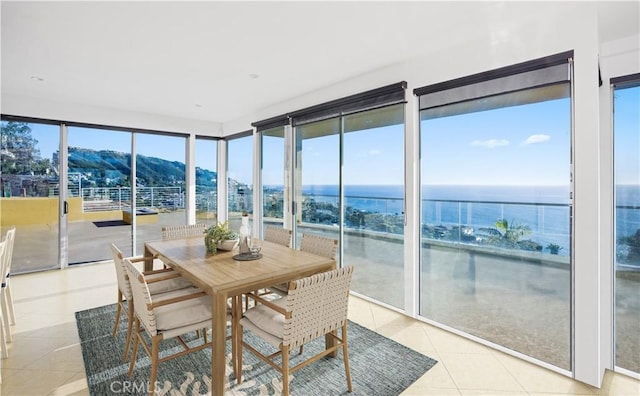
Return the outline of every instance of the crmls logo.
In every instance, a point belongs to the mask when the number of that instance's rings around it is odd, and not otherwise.
[[[115,394],[147,394],[149,387],[149,382],[143,381],[115,381],[110,383],[110,390]],[[159,383],[157,381],[155,385],[156,392],[162,389]]]

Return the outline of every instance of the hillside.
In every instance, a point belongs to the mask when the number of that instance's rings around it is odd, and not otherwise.
[[[83,177],[83,185],[90,185],[98,187],[107,187],[129,185],[129,176],[131,172],[131,154],[107,150],[95,150],[73,147],[69,147],[69,154],[68,161],[69,173],[81,173]],[[185,164],[177,161],[169,161],[154,157],[138,155],[136,165],[137,175],[137,185],[146,187],[163,186],[178,186],[184,184],[185,174]],[[196,168],[196,184],[205,187],[216,188],[217,173],[206,169]]]

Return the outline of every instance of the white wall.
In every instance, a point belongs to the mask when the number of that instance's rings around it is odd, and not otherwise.
[[[250,123],[342,97],[404,80],[411,87],[420,87],[574,49],[574,164],[574,308],[574,378],[594,386],[601,386],[605,369],[612,369],[612,298],[613,244],[611,239],[613,219],[612,210],[612,160],[610,120],[610,104],[606,98],[607,87],[598,88],[598,62],[601,64],[606,85],[610,76],[640,72],[638,52],[640,45],[635,37],[601,45],[599,38],[597,7],[595,3],[576,2],[563,3],[541,2],[519,4],[517,13],[498,16],[513,20],[512,28],[496,34],[491,42],[469,42],[418,58],[412,61],[378,70],[270,107],[223,125],[224,134],[229,134],[250,128]],[[407,112],[414,119],[407,119],[407,141],[418,142],[418,112]],[[419,160],[414,152],[407,152],[408,181],[415,180],[415,169]],[[406,247],[405,257],[417,261],[416,245]],[[407,204],[408,217],[419,218],[418,205]],[[405,286],[410,298],[415,298],[415,282]],[[407,304],[407,313],[415,315],[415,302]],[[409,106],[414,109],[413,92],[407,91]],[[410,262],[404,268],[413,268],[412,273],[417,273],[417,262]],[[414,235],[415,224],[411,223],[407,235]]]

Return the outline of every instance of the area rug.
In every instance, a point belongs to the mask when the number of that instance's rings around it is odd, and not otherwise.
[[[398,395],[438,362],[432,359],[368,329],[349,321],[348,326],[349,354],[353,387],[353,393],[348,393],[341,351],[336,358],[325,357],[291,374],[290,395]],[[113,338],[111,334],[115,318],[116,304],[81,311],[75,313],[85,366],[89,390],[92,395],[147,394],[150,369],[150,361],[143,349],[139,350],[135,371],[131,379],[127,375],[129,364],[121,362],[126,335],[126,316],[122,316],[117,336]],[[211,350],[202,350],[159,364],[157,388],[157,395],[210,395]],[[243,383],[237,386],[230,362],[230,340],[226,347],[228,359],[226,389],[226,395],[277,395],[281,393],[282,386],[280,374],[245,349],[243,356]],[[324,348],[324,337],[305,345],[303,355],[293,352],[291,356],[291,366]],[[162,341],[161,357],[168,353],[174,353],[183,348],[174,340]],[[245,340],[264,351],[274,350],[271,346],[245,331]],[[187,341],[194,344],[201,342],[194,334]]]

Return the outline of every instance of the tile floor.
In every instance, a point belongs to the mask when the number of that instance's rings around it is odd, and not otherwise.
[[[2,360],[2,394],[10,396],[35,395],[88,395],[82,356],[75,321],[74,312],[115,302],[116,292],[115,272],[111,262],[75,267],[62,271],[50,271],[16,276],[12,278],[12,285],[16,315],[16,325],[12,326],[13,342],[9,344],[9,358]],[[350,319],[436,359],[439,363],[405,391],[403,395],[621,395],[640,396],[640,381],[607,371],[602,389],[598,389],[468,340],[355,297],[350,299]]]

